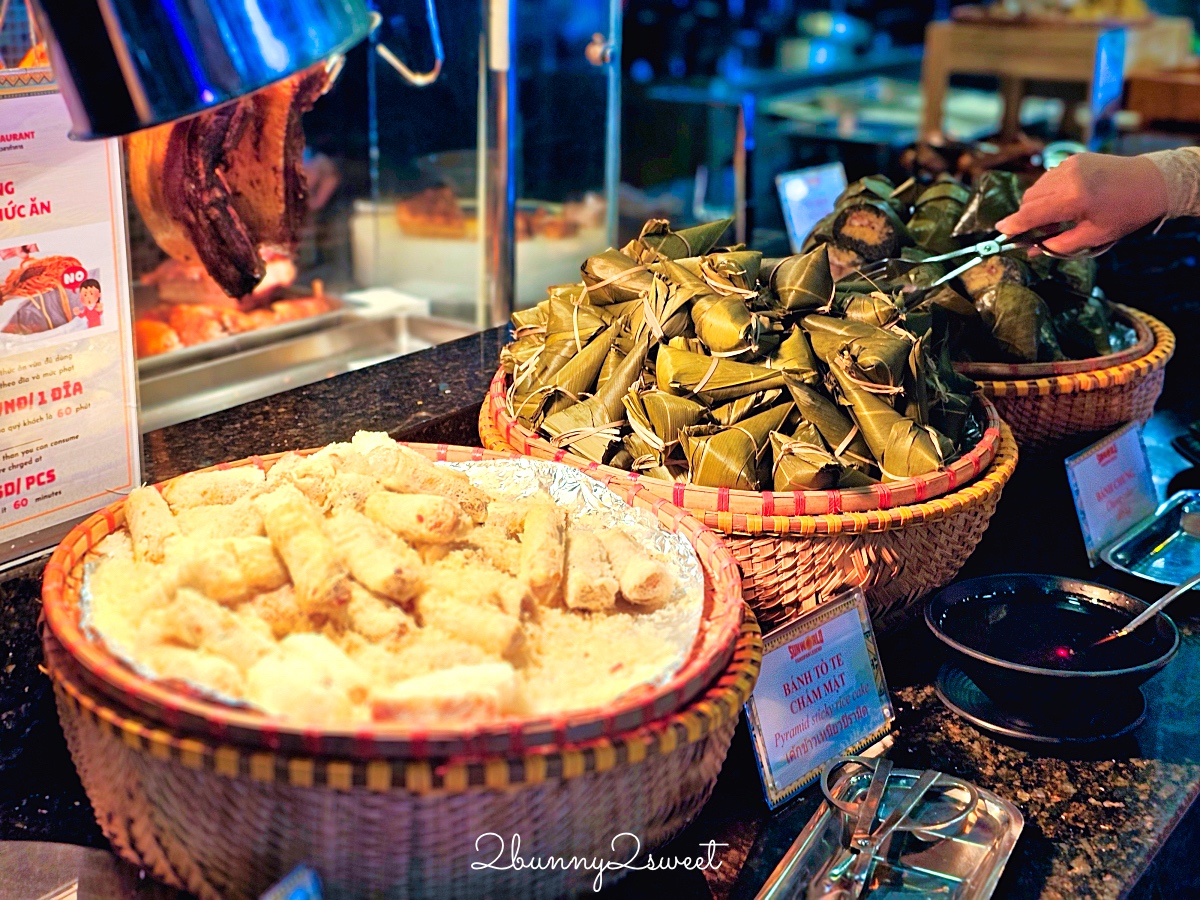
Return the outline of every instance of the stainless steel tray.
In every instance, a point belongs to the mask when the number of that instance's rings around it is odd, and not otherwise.
[[[1181,513],[1187,504],[1200,502],[1200,490],[1189,490],[1176,493],[1159,506],[1155,513],[1101,552],[1101,559],[1116,569],[1165,585],[1178,585],[1200,570],[1200,540],[1185,533],[1180,526]]]
[[[974,818],[959,834],[931,842],[913,833],[895,833],[877,856],[874,875],[862,897],[877,900],[892,898],[936,897],[948,900],[984,900],[991,896],[1023,827],[1023,816],[1013,804],[981,788]],[[835,853],[845,846],[852,826],[845,815],[823,802],[782,860],[756,900],[788,900],[806,897],[809,885]],[[890,778],[877,816],[883,820],[922,774],[915,770],[895,769]],[[835,787],[837,798],[857,804],[866,792],[872,773],[863,770],[843,778]],[[937,795],[914,813],[918,820],[935,821],[953,813],[952,801]]]
[[[141,428],[144,432],[172,425],[315,382],[475,333],[478,329],[464,323],[421,316],[395,315],[360,315],[346,309],[344,318],[333,326],[315,330],[229,354],[155,372],[142,372],[139,380]]]
[[[137,364],[139,375],[148,375],[185,367],[201,361],[223,357],[322,329],[331,328],[341,324],[354,308],[353,304],[334,297],[328,297],[333,308],[327,312],[218,339],[138,359]],[[139,285],[135,290],[135,305],[152,304],[157,298],[157,291],[151,286]],[[292,289],[284,292],[279,299],[295,299],[312,295],[302,289]]]

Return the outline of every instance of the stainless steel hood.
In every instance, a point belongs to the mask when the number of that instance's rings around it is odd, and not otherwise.
[[[372,22],[364,0],[53,0],[39,0],[39,19],[57,82],[70,111],[74,138],[87,139],[120,135],[204,111],[271,84],[352,47],[367,36]]]

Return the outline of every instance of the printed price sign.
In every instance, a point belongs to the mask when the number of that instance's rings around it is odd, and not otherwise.
[[[1131,423],[1065,461],[1067,473],[1090,562],[1094,567],[1102,550],[1141,521],[1155,512],[1157,502],[1151,469],[1139,425]]]
[[[140,480],[140,452],[135,362],[133,350],[125,204],[119,143],[115,140],[76,142],[66,137],[71,125],[64,99],[57,93],[49,68],[0,72],[0,497],[0,567],[55,544],[76,521],[129,492]]]
[[[842,754],[860,752],[888,735],[894,716],[862,590],[855,589],[824,604],[795,621],[765,636],[761,674],[746,709],[768,806],[775,808],[815,781],[826,761]]]

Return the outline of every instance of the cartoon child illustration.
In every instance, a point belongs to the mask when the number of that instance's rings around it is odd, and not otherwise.
[[[99,282],[95,279],[89,278],[82,282],[80,288],[80,296],[85,308],[76,316],[86,318],[88,328],[101,326],[103,307],[101,299],[101,288]]]

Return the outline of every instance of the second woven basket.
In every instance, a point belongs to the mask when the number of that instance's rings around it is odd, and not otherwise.
[[[1163,322],[1139,310],[1117,305],[1119,310],[1142,329],[1148,329],[1155,336],[1151,349],[1143,355],[1130,360],[1085,371],[1035,377],[990,378],[969,372],[999,411],[1001,417],[1012,429],[1018,443],[1025,449],[1043,449],[1081,435],[1106,433],[1128,422],[1144,422],[1151,416],[1164,385],[1165,367],[1175,350],[1175,335]],[[1023,366],[1012,366],[1015,373]]]

